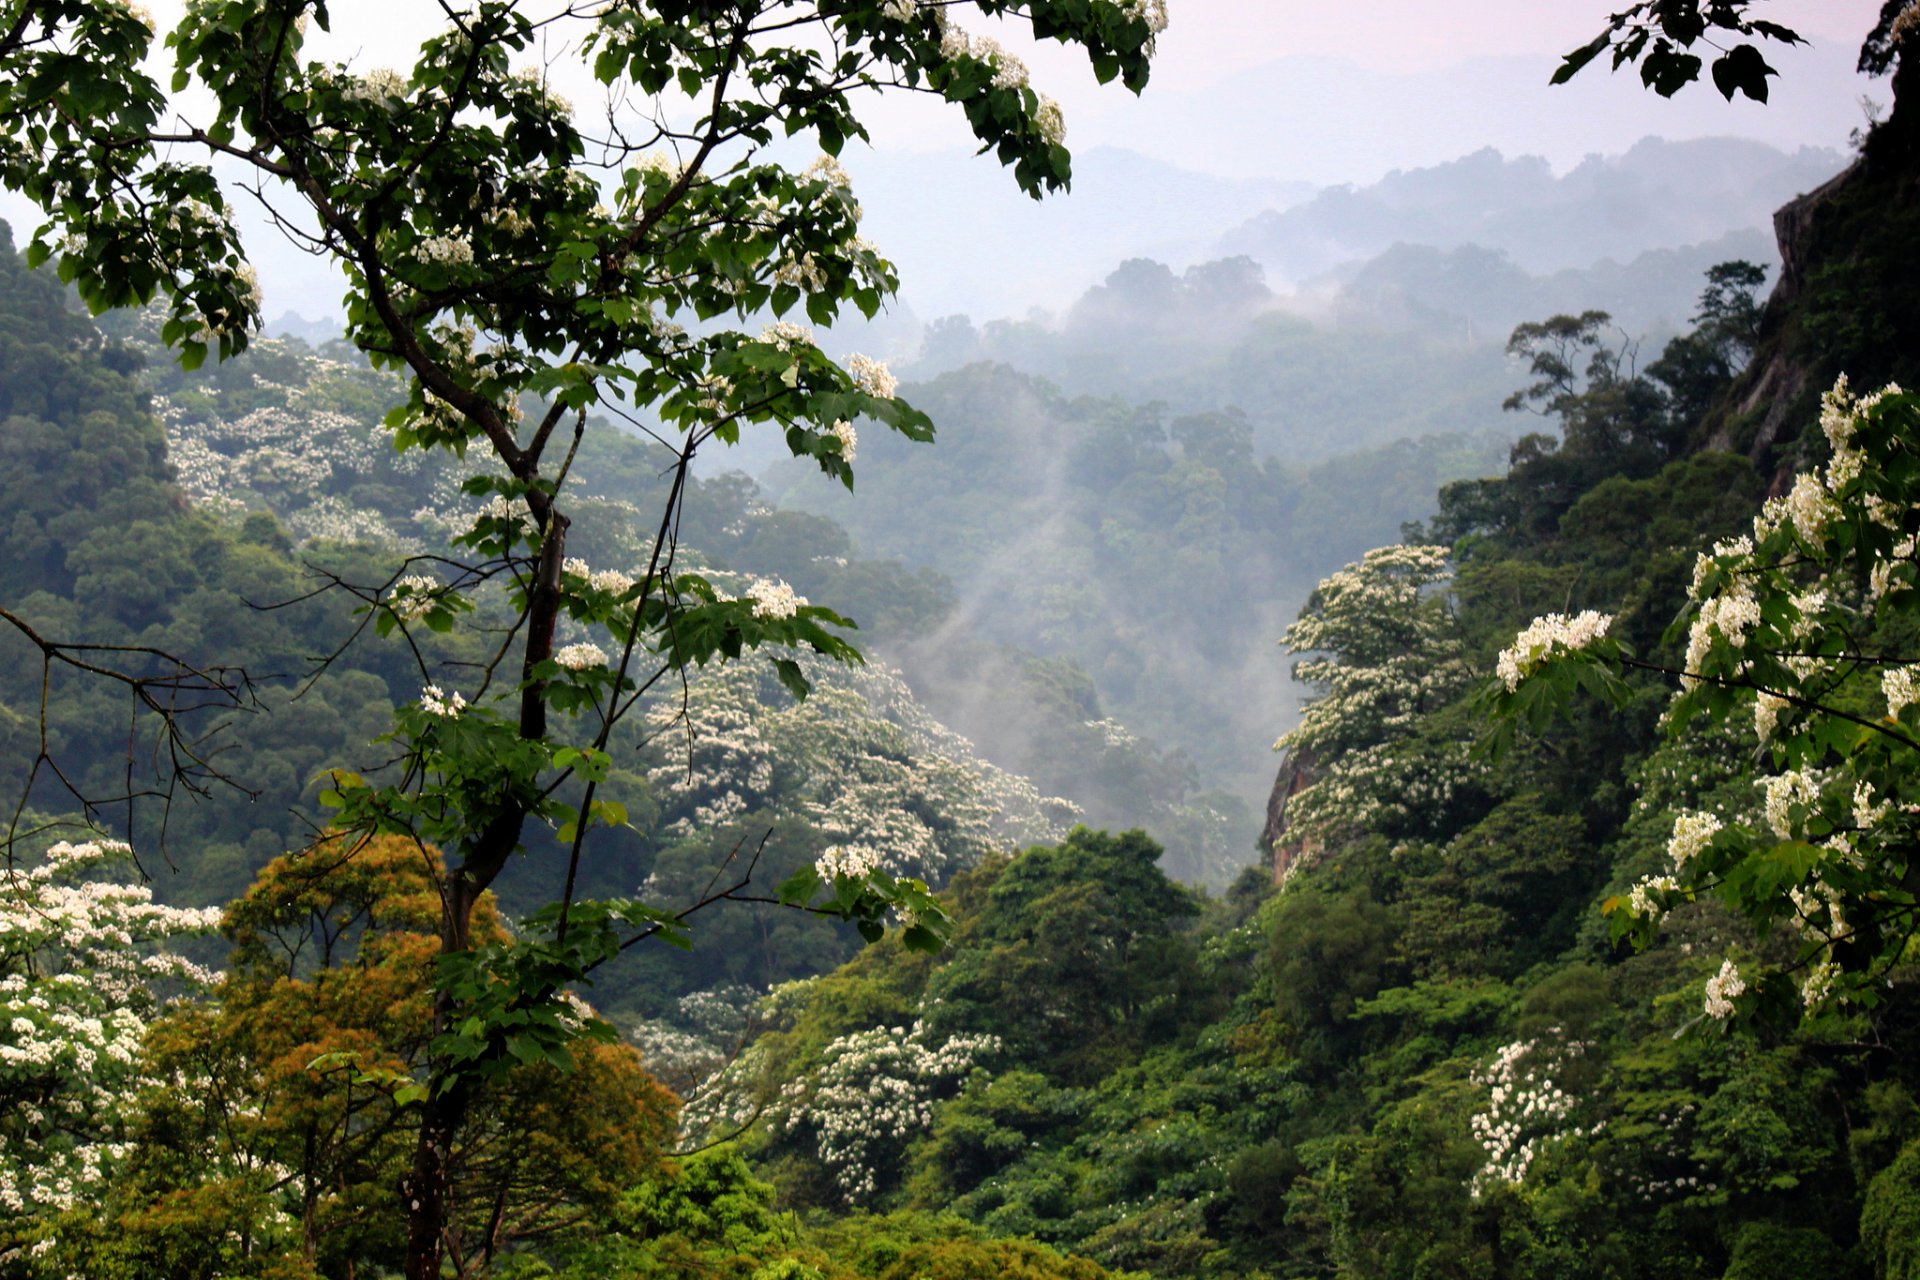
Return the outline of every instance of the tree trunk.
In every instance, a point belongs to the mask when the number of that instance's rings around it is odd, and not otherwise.
[[[454,1155],[459,1132],[472,1102],[471,1080],[440,1057],[429,1061],[420,1130],[412,1170],[400,1185],[407,1218],[407,1242],[403,1273],[405,1280],[440,1280],[449,1229],[455,1218]],[[470,926],[474,907],[516,849],[527,809],[509,794],[474,834],[458,867],[449,874],[442,891],[441,955],[464,953],[471,948]],[[547,726],[544,687],[532,678],[533,667],[551,657],[561,600],[560,584],[568,520],[559,511],[547,510],[540,555],[529,599],[519,733],[525,740],[544,738]],[[435,991],[433,1032],[436,1037],[453,1029],[460,1012],[447,992]]]

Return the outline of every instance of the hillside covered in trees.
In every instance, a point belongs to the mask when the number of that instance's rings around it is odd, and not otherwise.
[[[1779,271],[1737,258],[1706,264],[1686,329],[1645,353],[1597,306],[1549,312],[1512,327],[1490,407],[1537,431],[1434,434],[1422,423],[1283,456],[1246,412],[966,359],[905,385],[868,356],[828,357],[812,329],[890,289],[837,165],[744,167],[708,180],[649,154],[610,208],[569,176],[585,145],[551,86],[506,69],[534,37],[505,4],[434,38],[411,77],[288,72],[275,102],[233,90],[222,108],[322,192],[359,191],[378,156],[438,167],[511,152],[519,209],[429,180],[384,193],[413,212],[364,244],[346,341],[265,340],[237,259],[138,297],[145,254],[212,253],[232,228],[192,208],[123,239],[103,215],[58,248],[0,249],[0,786],[10,802],[0,893],[0,1277],[731,1277],[737,1280],[1920,1279],[1920,685],[1920,344],[1909,246],[1920,226],[1919,10],[1890,3],[1863,56],[1896,73],[1897,105],[1840,175],[1782,210]],[[1057,112],[1006,50],[910,3],[885,4],[860,39],[929,76],[1034,192],[1066,179]],[[681,60],[696,85],[745,65],[794,92],[730,102],[759,131],[851,92],[807,57],[771,59],[615,8],[592,15],[613,78]],[[1107,1],[1042,5],[1109,75],[1138,88],[1164,11]],[[191,56],[273,70],[307,30],[282,10],[236,0],[223,20],[183,26]],[[696,443],[766,433],[837,489],[690,465]],[[1233,338],[1323,355],[1339,333],[1248,308]],[[7,127],[101,88],[70,68],[0,102]],[[119,8],[61,19],[125,61],[152,26]],[[1252,278],[1230,263],[1172,286],[1226,314]],[[398,108],[406,90],[441,106],[464,160]],[[1708,71],[1729,95],[1765,76],[1731,52]],[[123,172],[105,143],[86,162],[167,191],[174,169]],[[1235,787],[1274,766],[1264,829]],[[1172,277],[1133,265],[1105,287],[1165,292]],[[343,244],[365,229],[328,197],[314,202]],[[1643,38],[1650,82],[1686,71]],[[1486,374],[1424,373],[1464,397]],[[286,128],[290,101],[333,134]],[[838,142],[852,116],[805,117]],[[488,110],[513,128],[459,132]]]

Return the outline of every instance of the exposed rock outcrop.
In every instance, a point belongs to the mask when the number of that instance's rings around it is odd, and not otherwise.
[[[1260,838],[1262,848],[1268,855],[1273,882],[1277,884],[1284,879],[1289,869],[1302,855],[1312,852],[1313,841],[1288,838],[1287,802],[1315,780],[1316,761],[1311,750],[1285,753],[1267,803],[1266,818]]]

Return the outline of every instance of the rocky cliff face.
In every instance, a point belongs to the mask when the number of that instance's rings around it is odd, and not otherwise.
[[[1273,881],[1276,885],[1284,880],[1288,871],[1302,855],[1311,852],[1311,842],[1288,837],[1287,805],[1291,798],[1314,781],[1316,762],[1311,751],[1284,754],[1267,806],[1266,818],[1260,839],[1262,849],[1267,852]]]
[[[1911,385],[1920,369],[1920,353],[1899,336],[1920,332],[1920,306],[1912,292],[1920,271],[1912,263],[1911,244],[1920,227],[1920,16],[1920,6],[1909,6],[1909,18],[1889,42],[1894,107],[1867,137],[1859,158],[1835,178],[1785,204],[1773,218],[1783,268],[1764,312],[1761,342],[1751,363],[1720,406],[1704,421],[1698,442],[1702,448],[1742,451],[1779,482],[1805,461],[1794,446],[1814,418],[1818,396],[1844,371],[1857,389],[1898,381]]]

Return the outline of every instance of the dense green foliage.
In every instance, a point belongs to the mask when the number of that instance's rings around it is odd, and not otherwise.
[[[1598,905],[1667,866],[1675,812],[1711,805],[1749,813],[1761,802],[1745,725],[1659,732],[1667,691],[1654,674],[1628,675],[1612,708],[1586,704],[1519,737],[1491,769],[1476,752],[1495,655],[1539,613],[1607,609],[1618,637],[1649,662],[1680,666],[1687,636],[1670,634],[1699,551],[1750,526],[1763,483],[1745,458],[1685,449],[1692,417],[1733,380],[1754,343],[1753,271],[1735,263],[1711,274],[1697,328],[1637,374],[1605,342],[1603,317],[1559,317],[1515,332],[1536,384],[1518,394],[1560,429],[1523,440],[1505,477],[1449,487],[1419,546],[1388,548],[1321,584],[1296,633],[1320,697],[1291,741],[1344,784],[1340,820],[1283,829],[1285,886],[1251,873],[1195,917],[1167,914],[1171,885],[1136,891],[1122,854],[1145,840],[1083,832],[955,881],[953,947],[932,960],[875,954],[775,1000],[776,1031],[754,1044],[732,1080],[810,1081],[776,1102],[754,1150],[791,1204],[953,1208],[991,1230],[1024,1233],[1115,1266],[1167,1276],[1891,1276],[1911,1273],[1912,1144],[1920,1134],[1911,956],[1899,953],[1875,1000],[1824,1003],[1758,1033],[1720,1034],[1709,983],[1729,951],[1790,962],[1797,943],[1755,931],[1710,895],[1675,904],[1637,949],[1616,938]],[[879,1175],[849,1190],[831,1116],[847,1111],[886,1131],[895,1078],[928,1116],[918,1136],[860,1149]],[[1107,938],[1093,922],[1135,920],[1140,902],[1156,902],[1154,965],[1136,965],[1140,925]],[[1396,769],[1407,759],[1454,770],[1443,797],[1425,795]],[[866,1036],[890,1026],[915,1053],[890,1057]],[[939,1072],[924,1067],[944,1040],[968,1046]]]
[[[824,516],[766,510],[741,478],[700,479],[605,421],[564,466],[570,514],[680,510],[676,598],[657,602],[662,661],[687,680],[582,747],[519,728],[420,679],[483,668],[537,581],[565,588],[548,637],[580,645],[631,599],[641,626],[660,546],[614,519],[507,591],[398,579],[397,561],[464,545],[513,563],[529,496],[548,538],[567,534],[550,489],[368,448],[394,384],[339,352],[268,343],[198,378],[141,370],[142,321],[104,337],[9,256],[0,369],[23,371],[1,441],[46,474],[10,495],[37,515],[8,582],[0,748],[39,769],[26,823],[147,782],[144,743],[99,745],[126,687],[43,675],[36,628],[91,636],[137,663],[164,649],[264,671],[248,691],[264,711],[194,740],[241,763],[184,777],[272,797],[265,822],[215,805],[95,810],[163,851],[196,843],[194,891],[228,894],[221,978],[156,947],[209,920],[185,913],[144,935],[87,904],[145,902],[130,885],[74,879],[122,847],[17,845],[0,948],[0,1083],[15,1144],[0,1165],[0,1274],[311,1277],[389,1272],[514,1276],[735,1276],[743,1280],[1099,1280],[1103,1277],[1909,1280],[1920,1274],[1920,1091],[1911,828],[1908,800],[1916,515],[1913,398],[1892,393],[1799,442],[1825,469],[1752,515],[1770,483],[1746,456],[1691,447],[1783,322],[1759,316],[1746,263],[1711,272],[1695,328],[1639,373],[1596,311],[1520,326],[1508,347],[1533,379],[1508,402],[1554,422],[1515,446],[1505,475],[1447,485],[1432,520],[1320,581],[1285,637],[1312,702],[1283,745],[1306,784],[1276,805],[1274,858],[1212,898],[1176,883],[1158,833],[1066,828],[1072,806],[980,759],[885,672],[836,677],[841,620],[791,588],[867,590],[888,643],[1004,655],[1043,700],[1039,746],[1203,855],[1229,807],[1100,711],[1093,678],[1155,723],[1157,684],[1190,702],[1206,691],[1145,674],[1176,652],[1249,662],[1251,619],[1221,606],[1308,567],[1309,501],[1342,502],[1342,474],[1434,479],[1473,447],[1445,440],[1347,460],[1310,478],[1257,459],[1244,418],[1078,400],[985,365],[929,384],[987,443],[960,458],[1009,497],[982,517],[953,482],[903,482],[899,509],[943,515],[913,559],[961,579],[860,559],[860,540]],[[628,927],[685,940],[686,920],[648,903],[697,901],[742,860],[844,923],[746,911],[707,931],[695,963],[598,971],[639,1052],[566,987]],[[608,838],[563,889],[503,874],[496,895],[462,878],[502,788],[562,844],[597,820]],[[856,406],[830,362],[784,338],[708,351],[726,369]],[[524,692],[564,715],[619,697],[623,674],[530,652]],[[998,634],[972,617],[967,561],[1009,561],[1000,590],[1034,592],[1039,634]],[[226,269],[172,285],[168,340],[204,347],[182,315],[233,321],[245,281]],[[68,253],[90,299],[154,288],[111,227]],[[982,100],[1028,185],[1064,177],[1064,151],[1034,148],[1034,101]],[[1763,647],[1668,624],[1746,589]],[[1904,368],[1911,333],[1859,327],[1834,349],[1867,369]],[[336,766],[389,727],[409,781],[377,786]],[[577,368],[467,416],[584,404]],[[796,450],[847,481],[854,436],[787,425]],[[416,378],[396,436],[458,435]],[[1680,853],[1688,814],[1781,837],[1750,851],[1710,833]],[[1064,423],[1051,472],[1008,445],[1036,421]],[[314,580],[357,585],[362,613],[345,618],[301,595]],[[765,640],[824,656],[697,671]],[[1608,693],[1553,718],[1533,676]],[[303,837],[327,808],[391,830]],[[1821,955],[1845,963],[1839,985],[1778,981]],[[729,566],[782,565],[785,612],[755,607],[776,588]],[[1780,707],[1747,695],[1792,677],[1820,688]],[[1498,760],[1481,750],[1489,707],[1536,713],[1497,723]],[[1706,682],[1675,704],[1660,676],[1683,667]],[[1648,79],[1664,90],[1686,68],[1656,47]],[[1107,14],[1135,38],[1153,11],[1139,4]],[[63,104],[101,91],[84,77],[46,91]],[[1766,84],[1736,57],[1723,90]],[[913,435],[918,412],[867,405]],[[102,1051],[118,1091],[88,1091]],[[448,884],[476,886],[450,926]],[[120,469],[55,446],[80,437]],[[170,979],[211,989],[167,1006]]]

